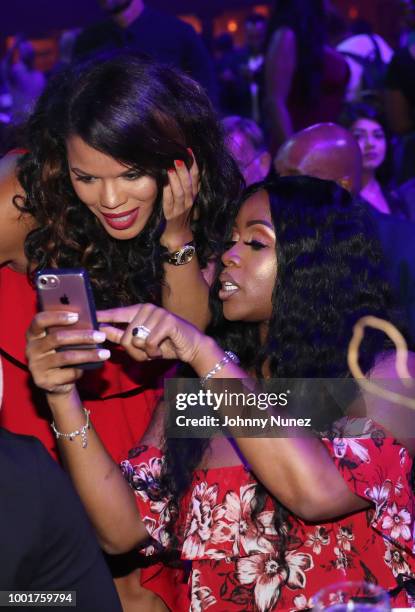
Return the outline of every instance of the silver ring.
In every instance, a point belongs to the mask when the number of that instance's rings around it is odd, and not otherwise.
[[[150,329],[143,325],[139,325],[132,330],[132,335],[137,338],[144,340],[150,335],[151,331]]]

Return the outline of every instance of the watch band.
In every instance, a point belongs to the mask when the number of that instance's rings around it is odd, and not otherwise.
[[[183,265],[191,261],[195,253],[195,249],[194,242],[190,241],[184,245],[178,250],[174,252],[170,252],[166,250],[162,255],[163,261],[172,265],[178,266]]]

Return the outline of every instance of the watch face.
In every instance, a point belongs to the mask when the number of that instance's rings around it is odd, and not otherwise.
[[[181,249],[177,255],[177,260],[176,265],[182,265],[187,263],[191,261],[195,252],[195,247],[191,245],[186,245]]]

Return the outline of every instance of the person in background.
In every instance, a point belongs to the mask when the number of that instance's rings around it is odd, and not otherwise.
[[[76,40],[73,51],[73,60],[77,61],[108,51],[123,49],[131,53],[143,53],[160,62],[180,69],[202,85],[215,105],[218,101],[218,90],[212,61],[203,42],[190,25],[170,15],[158,11],[146,5],[144,0],[97,0],[106,14],[106,18],[82,31]]]
[[[294,133],[315,123],[336,121],[340,112],[344,98],[349,77],[349,69],[346,61],[340,53],[326,44],[325,8],[323,0],[275,0],[269,23],[269,33],[265,67],[265,115],[270,132],[271,144],[270,151],[274,155],[280,146]]]
[[[413,0],[408,0],[403,3],[405,7],[405,21],[408,28],[408,35],[406,45],[396,50],[388,67],[386,78],[386,90],[385,105],[388,121],[392,131],[402,138],[396,166],[397,170],[397,181],[400,185],[415,177],[415,168],[414,164],[415,154],[415,33],[415,4]]]
[[[216,341],[174,315],[150,304],[98,313],[110,339],[123,345],[135,359],[177,358],[188,364],[202,380],[193,416],[211,414],[212,408],[203,409],[202,391],[232,389],[240,391],[231,409],[216,411],[222,434],[193,438],[169,435],[166,419],[174,424],[178,415],[174,394],[165,411],[161,408],[141,446],[120,464],[127,483],[108,458],[94,431],[88,432],[88,446],[61,440],[62,453],[103,545],[112,552],[146,544],[148,533],[154,541],[144,551],[149,556],[159,549],[175,550],[189,562],[189,605],[181,609],[238,612],[265,612],[311,608],[311,597],[329,582],[370,579],[389,592],[395,607],[408,605],[415,582],[415,555],[412,548],[414,494],[409,482],[415,445],[413,437],[413,411],[402,409],[401,416],[412,427],[411,434],[395,416],[396,405],[372,395],[353,396],[354,418],[343,417],[333,417],[334,403],[301,399],[302,416],[311,416],[311,430],[289,427],[248,430],[234,427],[226,416],[247,416],[241,398],[256,395],[258,378],[283,378],[295,397],[295,378],[347,378],[347,352],[354,325],[366,314],[389,319],[390,297],[384,278],[378,246],[367,222],[368,209],[354,204],[350,195],[331,181],[307,177],[285,177],[268,184],[257,184],[247,193],[236,216],[212,293],[215,314],[213,331]],[[45,389],[58,429],[70,433],[86,421],[76,390],[77,364],[92,358],[96,350],[78,351],[65,361],[54,350],[79,341],[78,333],[69,329],[65,343],[45,334],[45,330],[63,318],[43,313],[33,320],[28,333],[28,360],[36,384]],[[385,353],[385,337],[368,333],[360,354],[361,369],[372,381],[390,377],[396,381],[395,354]],[[314,416],[324,404],[330,414],[329,434],[319,432]],[[273,411],[270,394],[265,394],[263,417],[285,414],[279,405]],[[409,362],[410,372],[415,375],[413,353]],[[73,365],[64,374],[60,364]],[[259,405],[248,414],[259,415]]]
[[[46,78],[44,74],[35,67],[35,51],[31,42],[23,39],[20,35],[15,38],[14,44],[10,47],[2,61],[2,69],[5,81],[8,85],[8,88],[12,98],[11,119],[14,124],[18,125],[24,122],[33,110],[36,102],[46,86]],[[18,59],[14,61],[15,52],[18,52]]]
[[[386,214],[392,214],[408,219],[408,214],[405,209],[405,204],[395,187],[392,166],[391,146],[386,118],[376,106],[365,103],[348,104],[343,113],[339,122],[349,129],[358,142],[362,155],[362,187],[359,195],[380,212]]]
[[[333,124],[318,124],[293,135],[280,150],[274,162],[276,172],[281,176],[298,175],[306,175],[334,181],[349,191],[368,208],[382,246],[386,275],[401,309],[407,328],[407,341],[415,344],[415,243],[413,239],[415,232],[415,224],[395,216],[383,214],[360,198],[362,170],[362,159],[361,152],[356,140],[346,128]]]
[[[264,58],[267,28],[267,20],[262,14],[252,13],[245,19],[245,45],[226,54],[221,63],[219,74],[219,80],[221,87],[221,109],[224,114],[238,115],[252,119],[261,125],[263,121],[261,105],[263,94],[263,78]]]
[[[121,606],[108,569],[84,509],[68,477],[50,457],[39,440],[33,437],[16,435],[0,427],[0,485],[3,500],[0,509],[0,590],[5,591],[74,591],[72,602],[76,597],[76,609],[82,612],[91,612],[98,609],[103,612],[121,612]],[[0,411],[3,392],[2,362],[0,358]]]
[[[248,187],[252,183],[264,180],[268,176],[271,166],[271,157],[266,148],[265,140],[261,129],[253,120],[236,116],[230,116],[222,119],[222,125],[224,130],[226,146],[238,165]]]
[[[369,24],[362,20],[347,22],[335,7],[330,7],[327,17],[330,40],[337,50],[343,54],[348,64],[350,72],[350,78],[347,86],[346,97],[347,102],[361,101],[363,96],[383,96],[387,66],[391,60],[394,51],[383,38],[373,32]]]
[[[356,140],[348,130],[341,126],[331,123],[320,123],[309,127],[294,134],[283,144],[274,160],[274,166],[276,173],[280,176],[314,176],[322,179],[333,180],[356,196],[361,190],[362,161],[360,150]]]

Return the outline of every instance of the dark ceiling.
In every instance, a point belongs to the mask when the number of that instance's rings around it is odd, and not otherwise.
[[[15,34],[19,32],[28,36],[40,35],[52,29],[68,29],[83,26],[97,19],[102,15],[96,0],[16,0],[8,1],[4,0],[0,3],[1,19],[1,35],[6,36]],[[204,17],[220,14],[225,9],[244,7],[259,3],[257,0],[147,0],[148,4],[168,12],[187,14],[192,13]]]

